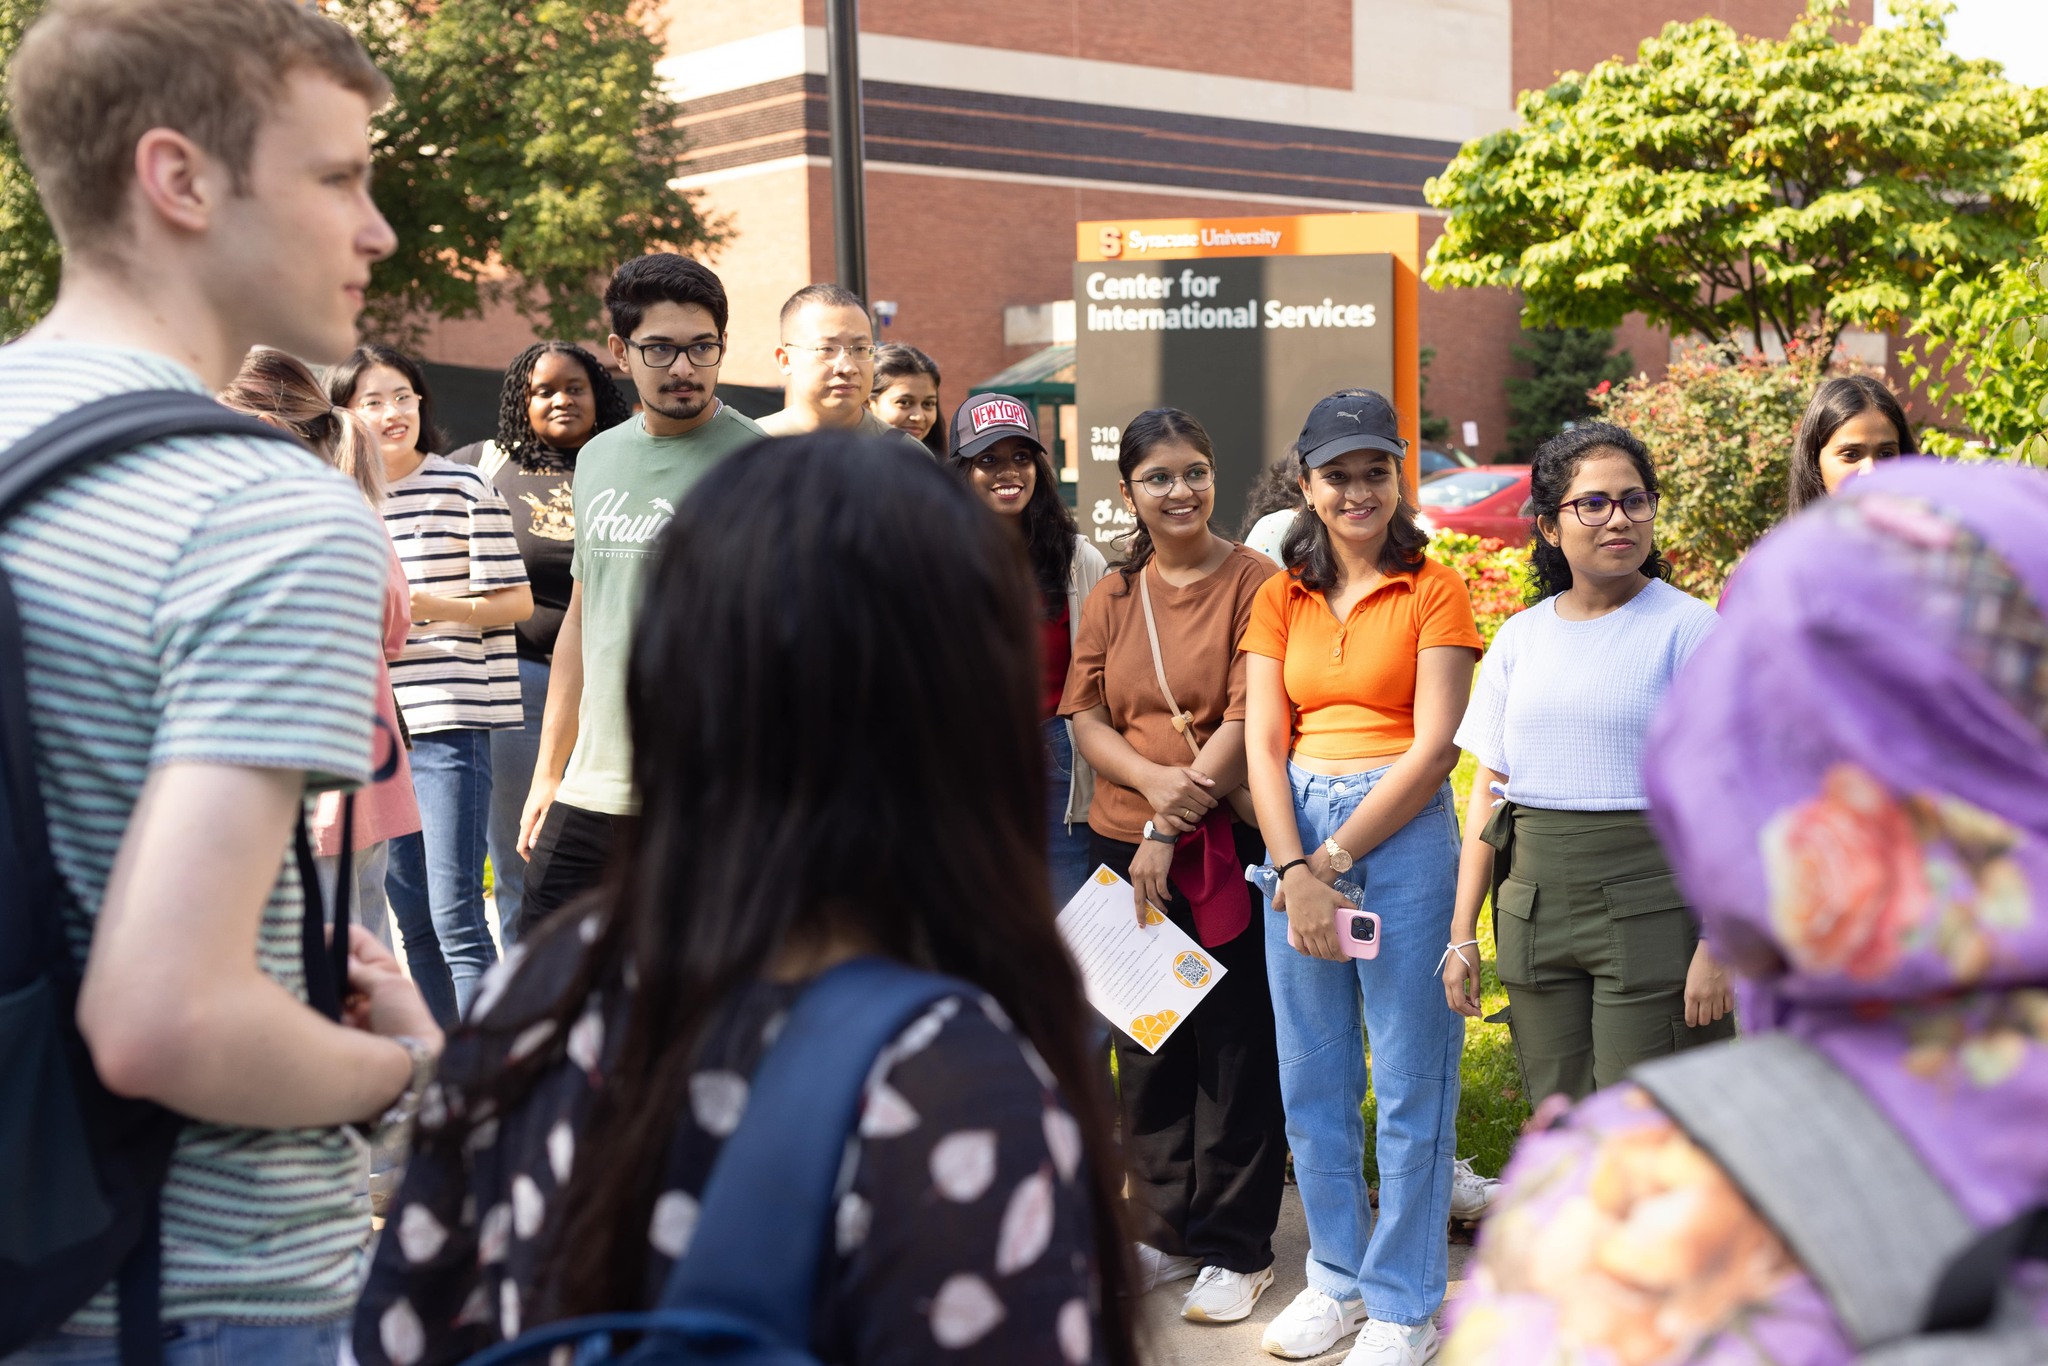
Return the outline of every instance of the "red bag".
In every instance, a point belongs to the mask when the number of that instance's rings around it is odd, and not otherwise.
[[[1198,942],[1209,949],[1231,942],[1248,928],[1251,918],[1250,890],[1236,852],[1232,810],[1227,804],[1218,806],[1190,833],[1178,841],[1169,873],[1171,882],[1191,904]]]

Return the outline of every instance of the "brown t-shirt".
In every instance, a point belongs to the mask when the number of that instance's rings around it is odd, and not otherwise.
[[[1214,572],[1192,585],[1176,588],[1160,578],[1152,564],[1145,567],[1167,678],[1177,702],[1193,715],[1195,740],[1205,742],[1223,722],[1244,719],[1246,704],[1246,669],[1237,645],[1248,625],[1254,598],[1261,584],[1278,571],[1270,559],[1239,545]],[[1173,724],[1153,663],[1136,578],[1126,592],[1123,577],[1113,570],[1096,584],[1085,602],[1059,714],[1065,717],[1106,705],[1111,723],[1143,758],[1175,767],[1189,763],[1193,753]],[[1135,843],[1153,812],[1142,795],[1098,773],[1088,821],[1093,830],[1110,838]]]

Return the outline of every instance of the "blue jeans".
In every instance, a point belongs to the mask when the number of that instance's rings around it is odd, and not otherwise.
[[[1455,1148],[1463,1019],[1448,1007],[1435,965],[1449,937],[1460,843],[1448,782],[1422,811],[1365,858],[1367,907],[1381,916],[1382,946],[1378,958],[1333,962],[1309,957],[1287,946],[1287,918],[1268,909],[1264,919],[1286,1128],[1309,1232],[1308,1283],[1339,1300],[1362,1299],[1371,1317],[1411,1326],[1427,1321],[1441,1305],[1447,1288],[1447,1225]],[[1337,778],[1321,777],[1290,764],[1289,773],[1302,847],[1312,850],[1337,830],[1388,770]],[[1378,1106],[1377,1157],[1381,1180],[1377,1228],[1363,1174],[1364,1134],[1361,1110],[1368,1082],[1363,1045],[1369,1040]]]
[[[349,1317],[302,1325],[244,1324],[211,1319],[189,1320],[166,1326],[176,1335],[162,1345],[162,1366],[335,1366],[348,1335]],[[0,1366],[117,1366],[120,1357],[116,1338],[61,1332],[50,1334],[0,1361]]]
[[[404,942],[408,967],[433,1015],[444,1028],[453,1027],[467,1010],[482,977],[497,957],[485,915],[482,881],[491,775],[490,732],[480,729],[454,729],[414,735],[410,761],[422,824],[421,832],[391,839],[386,893]]]
[[[487,842],[501,936],[508,949],[520,937],[526,862],[516,850],[521,818],[536,760],[550,671],[547,664],[520,656],[518,664],[524,720],[519,729],[498,729],[490,732],[492,781]]]
[[[1055,911],[1061,909],[1078,892],[1096,866],[1091,854],[1091,830],[1085,821],[1069,826],[1066,817],[1075,755],[1066,719],[1055,717],[1043,723],[1047,768],[1047,840],[1050,892]]]

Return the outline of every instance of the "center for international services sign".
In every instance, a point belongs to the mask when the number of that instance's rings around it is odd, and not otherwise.
[[[1077,340],[1077,419],[1084,436],[1076,515],[1085,534],[1114,557],[1114,542],[1136,525],[1118,489],[1117,457],[1123,424],[1145,409],[1170,405],[1194,414],[1210,432],[1217,454],[1216,526],[1227,533],[1236,531],[1249,486],[1267,462],[1286,453],[1314,401],[1342,387],[1373,387],[1393,399],[1412,447],[1418,423],[1419,373],[1414,321],[1419,257],[1418,221],[1412,214],[1338,214],[1264,219],[1115,221],[1078,224],[1074,288]]]

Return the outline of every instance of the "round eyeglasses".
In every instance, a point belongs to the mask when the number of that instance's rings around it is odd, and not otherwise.
[[[1560,509],[1571,508],[1581,524],[1590,528],[1598,528],[1610,524],[1617,505],[1628,521],[1638,523],[1649,521],[1654,518],[1658,504],[1658,494],[1638,489],[1617,500],[1606,495],[1594,494],[1560,504]]]
[[[1214,483],[1214,471],[1210,466],[1197,464],[1178,476],[1162,470],[1154,471],[1135,481],[1136,485],[1155,498],[1164,498],[1169,495],[1176,483],[1183,483],[1190,492],[1198,493],[1208,490]]]

